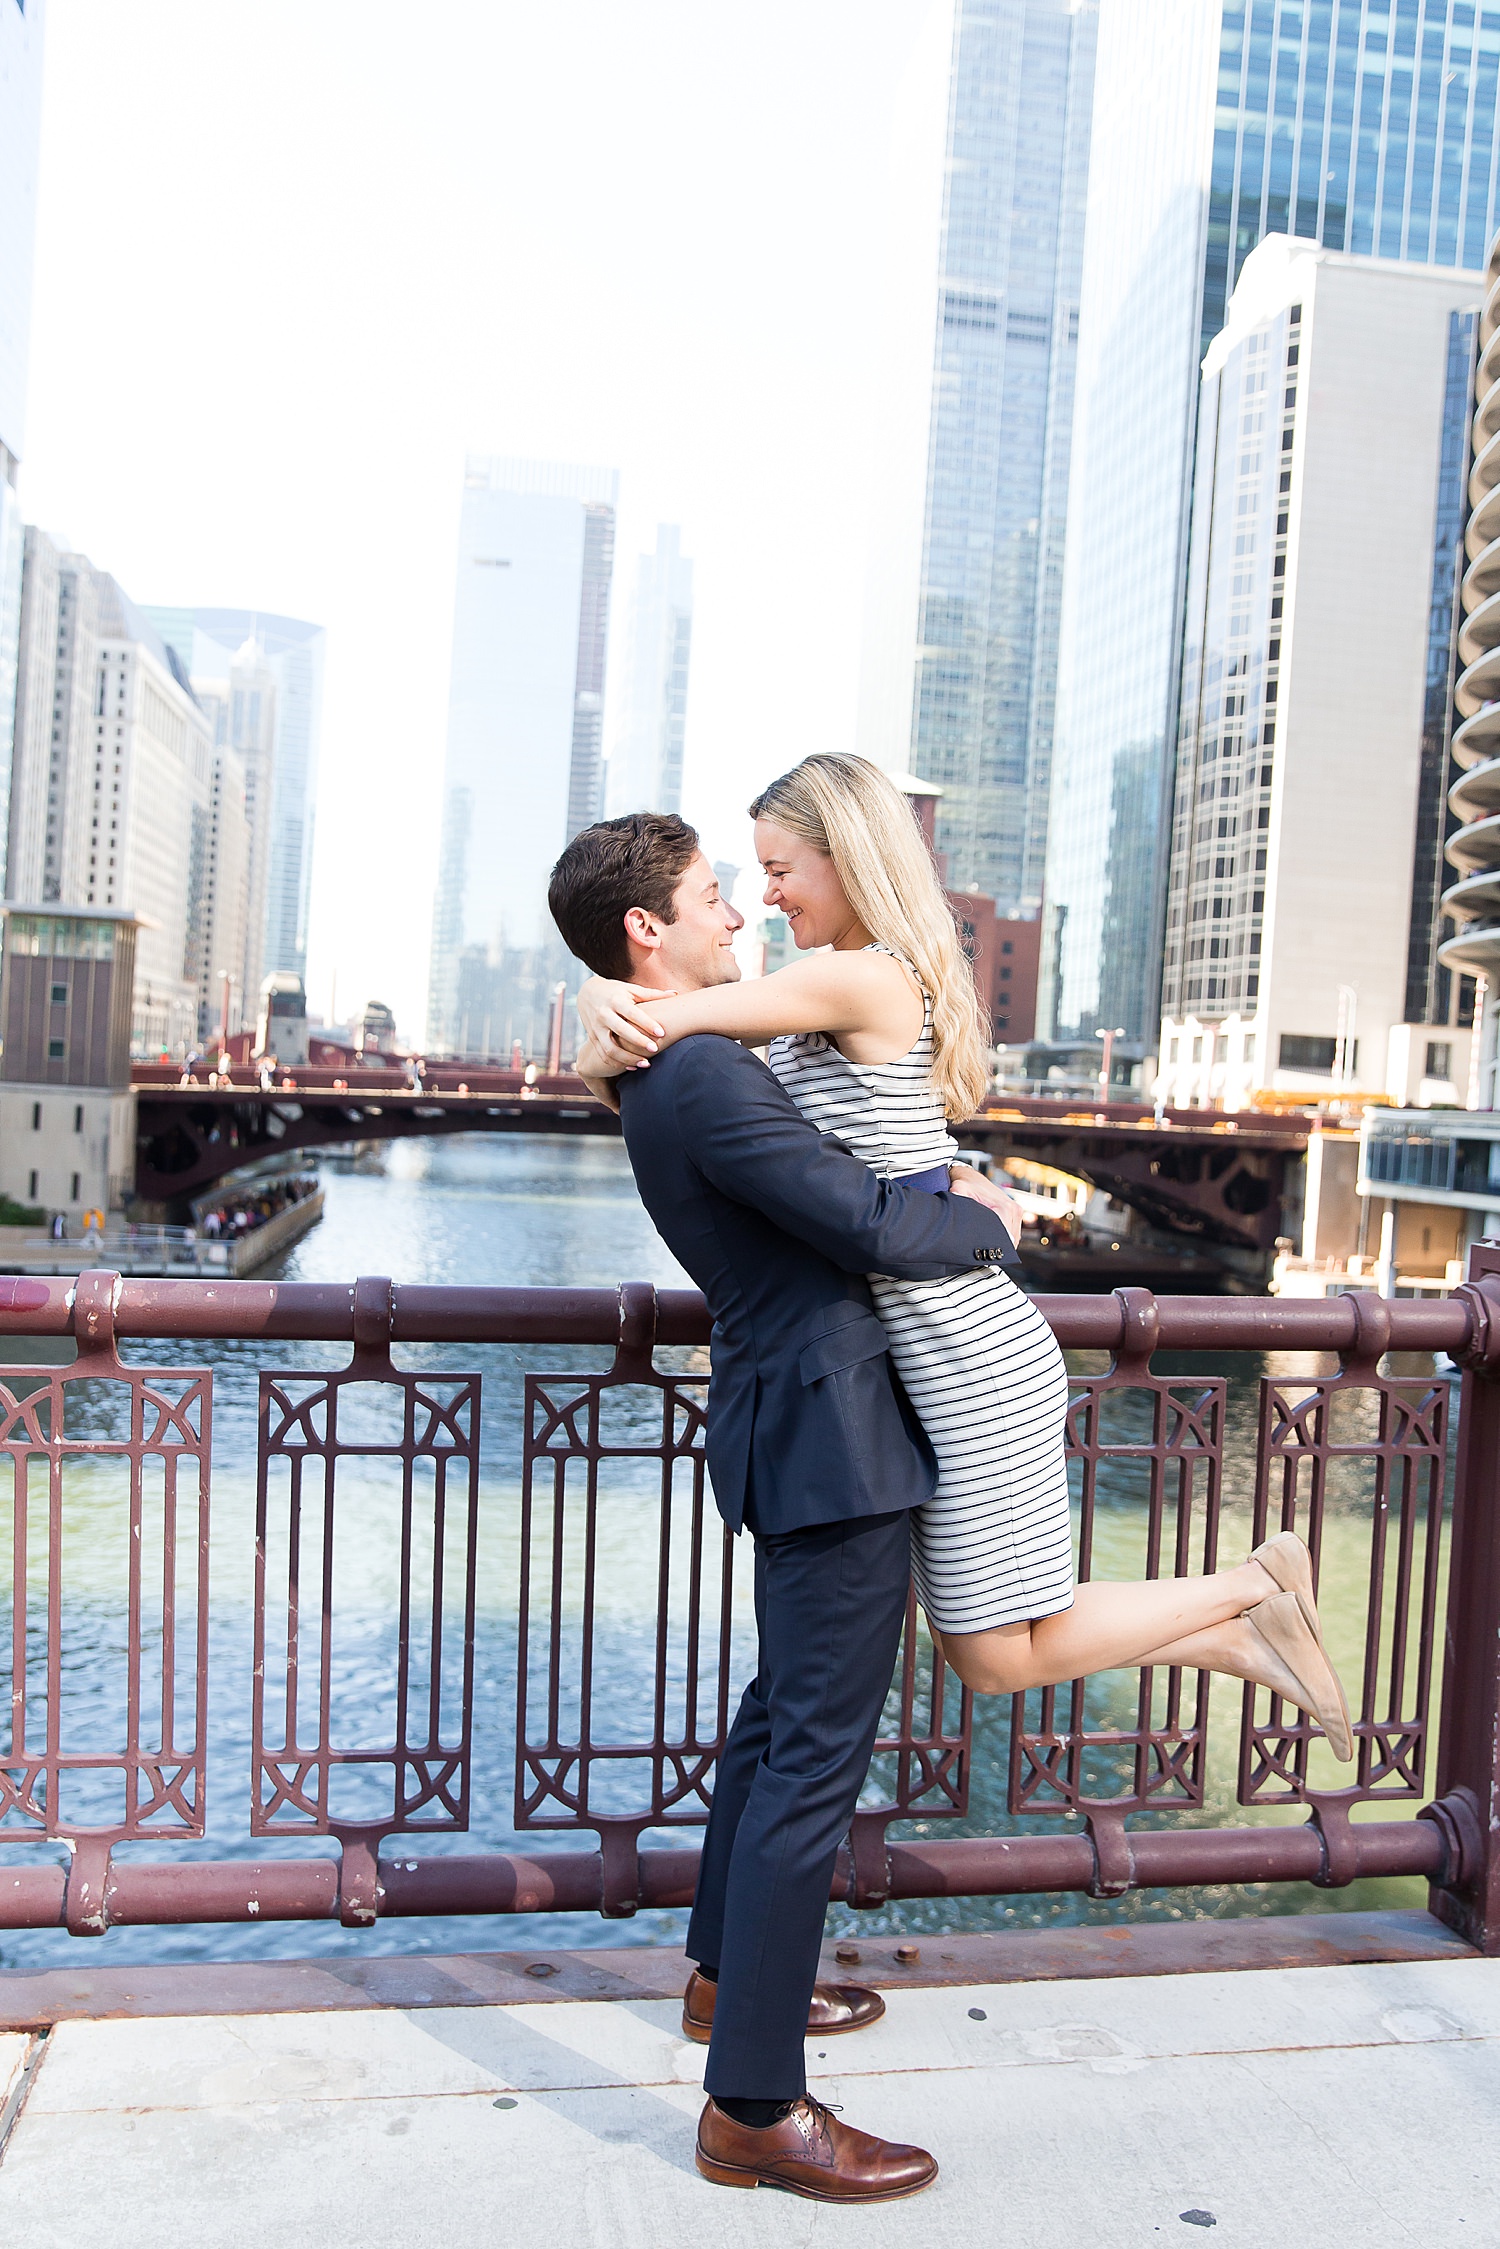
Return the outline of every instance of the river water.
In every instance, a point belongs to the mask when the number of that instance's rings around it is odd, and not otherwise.
[[[685,1280],[641,1208],[618,1142],[558,1142],[519,1136],[396,1145],[383,1175],[327,1170],[324,1221],[269,1270],[274,1277],[327,1281],[376,1272],[403,1282],[610,1285],[629,1277],[670,1287]],[[332,1848],[316,1841],[251,1841],[247,1835],[257,1376],[266,1367],[309,1370],[343,1364],[342,1349],[235,1343],[152,1348],[151,1364],[214,1367],[208,1834],[199,1845],[124,1845],[119,1856],[304,1857]],[[463,1345],[401,1352],[405,1365],[480,1372],[484,1392],[471,1821],[466,1834],[415,1838],[412,1852],[546,1848],[548,1837],[513,1829],[520,1459],[524,1373],[604,1366],[607,1353]],[[324,1923],[113,1930],[90,1944],[94,1963],[678,1941],[686,1915],[654,1911],[623,1922],[580,1916],[392,1920],[360,1933]],[[108,1747],[118,1736],[123,1669],[120,1596],[127,1566],[117,1484],[107,1464],[68,1487],[70,1571],[62,1700],[67,1745]],[[378,1740],[383,1724],[369,1715],[391,1698],[400,1519],[385,1462],[345,1462],[361,1482],[340,1485],[340,1520],[360,1523],[341,1551],[334,1705],[356,1739]],[[835,1908],[831,1927],[876,1933],[1365,1908],[1422,1902],[1420,1884],[1379,1881],[1336,1892],[1282,1886],[1146,1893],[1110,1904],[1070,1897],[904,1904],[861,1916]],[[639,1540],[639,1486],[620,1476],[602,1512],[596,1703],[626,1735],[650,1728],[650,1628],[656,1585],[655,1544]],[[1365,1608],[1369,1510],[1353,1468],[1333,1497],[1325,1544],[1323,1607],[1331,1644],[1353,1682]],[[1229,1377],[1224,1555],[1244,1552],[1261,1374],[1311,1371],[1313,1362],[1258,1364],[1201,1356],[1157,1363],[1162,1373]],[[968,1819],[915,1823],[926,1834],[1022,1832],[1056,1824],[1007,1814],[1009,1701],[979,1704]],[[1206,1805],[1185,1817],[1205,1825],[1300,1817],[1294,1810],[1246,1812],[1235,1803],[1239,1692],[1216,1684]],[[1095,1575],[1138,1572],[1144,1515],[1138,1490],[1119,1477],[1106,1486],[1097,1521]],[[78,1939],[35,1930],[5,1934],[0,1959],[10,1969],[78,1961]],[[1090,1688],[1089,1722],[1133,1723],[1133,1675],[1111,1674]],[[748,1665],[751,1636],[744,1570],[732,1635],[740,1677]],[[0,1861],[59,1855],[56,1846],[13,1840],[0,1836]],[[36,1647],[45,1587],[33,1575],[32,1630]],[[0,1584],[10,1577],[9,1529],[0,1538]],[[1345,1777],[1332,1763],[1313,1776],[1331,1786]],[[6,1356],[37,1358],[36,1346],[11,1345]],[[106,1435],[113,1406],[97,1406]]]

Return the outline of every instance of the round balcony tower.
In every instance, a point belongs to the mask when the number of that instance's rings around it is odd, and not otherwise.
[[[1460,590],[1464,615],[1458,638],[1459,675],[1454,694],[1460,721],[1452,740],[1453,759],[1464,770],[1448,795],[1451,808],[1463,824],[1448,840],[1445,854],[1457,877],[1442,895],[1443,910],[1459,926],[1438,954],[1445,966],[1487,978],[1493,987],[1500,978],[1500,233],[1490,246],[1480,324],[1468,493],[1471,511],[1465,541],[1468,562]]]

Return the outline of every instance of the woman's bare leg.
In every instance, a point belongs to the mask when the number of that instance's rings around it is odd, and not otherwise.
[[[1207,1576],[1130,1582],[1102,1581],[1078,1585],[1072,1608],[1055,1615],[972,1634],[932,1634],[948,1662],[966,1684],[981,1693],[1009,1693],[1065,1682],[1097,1671],[1152,1662],[1228,1670],[1243,1678],[1262,1675],[1239,1667],[1252,1661],[1254,1636],[1224,1631],[1250,1607],[1280,1590],[1270,1573],[1255,1561]]]

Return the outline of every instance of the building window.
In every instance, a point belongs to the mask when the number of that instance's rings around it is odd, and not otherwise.
[[[51,988],[51,1005],[55,1006],[66,1005],[68,998],[68,987],[66,983],[52,983]]]
[[[84,1106],[78,1103],[75,1107],[73,1127],[75,1134],[81,1134],[84,1129]]]
[[[1279,1066],[1284,1069],[1328,1074],[1334,1067],[1338,1042],[1333,1038],[1328,1038],[1283,1034],[1280,1039]]]
[[[81,1184],[81,1174],[75,1171],[71,1176],[71,1186],[70,1201],[76,1204],[80,1200]]]
[[[34,1102],[32,1106],[32,1131],[40,1131],[42,1119],[42,1106],[40,1102]]]
[[[30,1200],[34,1202],[38,1192],[39,1176],[38,1172],[34,1169],[29,1172],[28,1196]]]
[[[1451,1080],[1451,1070],[1452,1050],[1450,1042],[1430,1041],[1426,1043],[1426,1061],[1425,1074],[1427,1078],[1444,1081]]]
[[[66,1054],[66,1042],[62,1039],[51,1039],[48,1043],[48,1059],[64,1059]]]

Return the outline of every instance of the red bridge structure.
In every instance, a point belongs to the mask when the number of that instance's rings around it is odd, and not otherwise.
[[[251,1070],[236,1070],[231,1084],[182,1085],[179,1073],[160,1064],[133,1067],[138,1107],[137,1195],[183,1222],[188,1201],[224,1175],[264,1157],[344,1143],[475,1132],[617,1135],[619,1121],[569,1073],[536,1076],[532,1084],[515,1071],[447,1064],[431,1067],[419,1091],[403,1070],[303,1068],[263,1091]],[[1286,1167],[1304,1154],[1312,1124],[1308,1116],[1167,1109],[1156,1115],[1127,1102],[1081,1106],[1044,1098],[994,1100],[957,1131],[962,1145],[987,1151],[999,1162],[1016,1153],[1085,1179],[1171,1235],[1234,1250],[1268,1253],[1281,1231]]]
[[[115,1924],[337,1920],[354,1929],[399,1916],[580,1912],[616,1917],[687,1902],[735,1682],[730,1643],[747,1557],[714,1516],[703,1464],[706,1307],[693,1291],[478,1288],[125,1280],[100,1270],[76,1283],[0,1279],[0,1335],[74,1342],[2,1369],[0,1447],[11,1461],[12,1717],[0,1774],[0,1831],[40,1852],[0,1866],[0,1926],[99,1934]],[[1103,1900],[1150,1888],[1423,1877],[1436,1915],[1482,1952],[1500,1953],[1500,1249],[1484,1243],[1448,1301],[1163,1299],[1138,1291],[1039,1300],[1062,1344],[1098,1355],[1097,1371],[1075,1373],[1069,1429],[1084,1577],[1126,1476],[1150,1574],[1214,1568],[1232,1504],[1237,1540],[1296,1528],[1321,1562],[1336,1537],[1366,1589],[1348,1678],[1358,1761],[1335,1768],[1313,1722],[1262,1690],[1227,1688],[1204,1674],[1141,1670],[1134,1695],[1100,1705],[1081,1681],[1010,1702],[1004,1833],[972,1833],[973,1711],[910,1611],[869,1799],[856,1815],[833,1889],[848,1905],[1072,1891]],[[247,1784],[220,1779],[246,1838],[312,1845],[300,1855],[205,1858],[209,1636],[216,1570],[253,1589],[253,1646],[214,1695],[243,1709]],[[336,1677],[341,1621],[334,1543],[359,1539],[370,1461],[385,1462],[401,1498],[392,1668],[361,1661]],[[260,1344],[278,1361],[260,1374],[255,1514],[212,1538],[214,1371],[181,1352],[192,1340]],[[454,1853],[471,1816],[476,1668],[514,1694],[513,1828],[534,1850]],[[522,1425],[482,1459],[483,1377],[462,1355],[482,1343],[529,1346]],[[595,1690],[603,1639],[617,1624],[619,1539],[647,1558],[632,1697]],[[1158,1371],[1167,1352],[1254,1353],[1260,1402],[1253,1451],[1233,1441],[1223,1373]],[[119,1695],[69,1700],[93,1601],[120,1598]],[[1210,1729],[1235,1733],[1237,1822],[1205,1824]],[[1449,1512],[1451,1384],[1445,1372],[1391,1370],[1390,1353],[1445,1353],[1463,1369]],[[511,1615],[475,1601],[483,1532],[487,1554],[509,1553]],[[1317,1354],[1312,1372],[1265,1372],[1265,1353]],[[119,1525],[119,1587],[107,1586],[103,1528]]]

